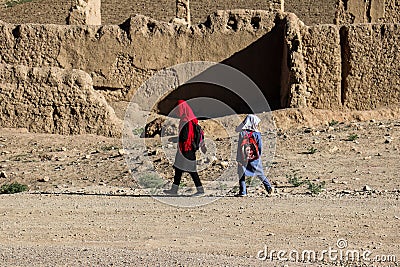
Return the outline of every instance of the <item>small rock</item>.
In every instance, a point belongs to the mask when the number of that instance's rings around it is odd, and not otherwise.
[[[313,129],[311,128],[306,128],[304,131],[304,133],[309,133],[313,132]]]
[[[327,131],[330,132],[335,130],[334,127],[330,126]]]
[[[342,193],[345,194],[349,194],[354,193],[352,191],[348,190],[343,190]]]
[[[121,156],[127,155],[127,151],[124,149],[119,149],[118,151],[118,155]]]
[[[223,161],[221,163],[220,161],[220,165],[224,168],[227,168],[229,166],[229,162]]]
[[[2,171],[0,173],[0,178],[6,178],[9,176],[7,176],[6,172]]]
[[[63,152],[67,151],[67,148],[63,147],[62,147],[58,150],[61,152],[62,151]]]
[[[386,137],[384,143],[386,144],[390,144],[392,141],[391,137]]]
[[[86,154],[84,158],[86,159],[90,159],[91,156],[88,154],[87,156]]]
[[[363,191],[372,191],[372,188],[370,186],[366,185],[363,187]]]
[[[215,156],[212,156],[207,158],[209,163],[210,161],[211,163],[217,161],[217,158]]]
[[[50,178],[46,176],[46,177],[41,178],[37,181],[42,182],[49,182],[50,180]]]
[[[331,153],[337,152],[339,149],[337,146],[335,146],[329,149],[330,154]]]
[[[275,236],[275,234],[273,233],[269,233],[265,236]]]

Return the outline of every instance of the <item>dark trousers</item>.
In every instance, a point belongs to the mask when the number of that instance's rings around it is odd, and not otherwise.
[[[174,167],[175,171],[174,180],[174,184],[179,186],[184,171],[176,167]],[[199,176],[197,172],[188,172],[193,180],[194,183],[196,187],[202,186],[202,184],[200,180]]]

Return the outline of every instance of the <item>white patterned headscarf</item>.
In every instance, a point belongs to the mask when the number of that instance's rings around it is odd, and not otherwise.
[[[243,122],[236,128],[236,131],[239,132],[243,130],[249,130],[257,132],[259,132],[258,126],[261,120],[255,115],[251,114],[247,115]]]

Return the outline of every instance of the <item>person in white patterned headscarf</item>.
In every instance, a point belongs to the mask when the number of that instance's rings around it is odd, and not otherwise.
[[[256,115],[250,114],[248,115],[247,115],[243,122],[236,128],[236,131],[239,132],[243,130],[249,130],[255,132],[260,132],[258,128],[258,126],[261,121]]]
[[[235,196],[246,196],[247,194],[246,185],[245,180],[246,176],[256,176],[260,179],[264,186],[268,194],[272,194],[273,189],[267,177],[264,175],[261,157],[262,153],[262,140],[260,131],[258,127],[261,121],[256,115],[248,114],[244,120],[236,129],[237,132],[239,132],[239,137],[236,160],[238,164],[239,186],[239,193]]]

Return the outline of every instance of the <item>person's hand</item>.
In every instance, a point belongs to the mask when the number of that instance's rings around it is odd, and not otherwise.
[[[205,145],[204,143],[201,147],[201,150],[205,155],[207,151],[207,149]]]

